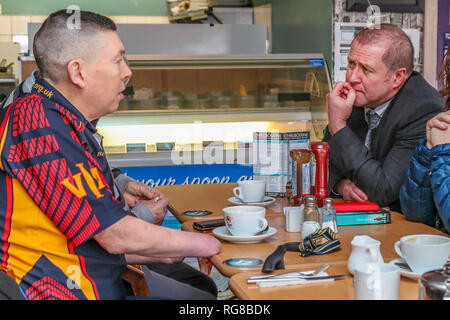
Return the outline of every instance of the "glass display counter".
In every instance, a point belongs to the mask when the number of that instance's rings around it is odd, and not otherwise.
[[[121,101],[117,111],[100,119],[97,126],[104,139],[103,144],[111,166],[119,168],[131,177],[154,187],[162,185],[185,184],[227,183],[250,179],[253,173],[252,156],[253,132],[308,132],[311,141],[321,140],[327,123],[326,96],[331,90],[331,81],[323,54],[272,54],[267,55],[183,56],[157,56],[153,55],[127,56],[133,74],[127,86],[125,99]],[[33,57],[20,57],[21,81],[37,68]],[[168,214],[163,225],[171,226],[177,221],[172,215]]]
[[[288,132],[309,131],[311,141],[321,140],[327,123],[326,96],[331,89],[331,81],[323,54],[271,54],[267,55],[184,56],[156,56],[152,55],[126,56],[133,74],[127,86],[125,99],[121,101],[118,111],[101,119],[98,124],[99,131],[104,137],[104,147],[111,163],[118,167],[167,166],[189,164],[210,164],[219,159],[225,164],[251,164],[251,145],[254,132]],[[215,158],[211,159],[205,156],[205,150],[214,150]]]

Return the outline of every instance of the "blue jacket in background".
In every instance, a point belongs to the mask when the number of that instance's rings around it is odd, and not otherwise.
[[[429,150],[426,144],[426,139],[423,139],[413,153],[405,182],[402,184],[399,196],[402,210],[407,220],[424,223],[431,226],[439,228],[441,220],[446,230],[450,232],[450,144],[446,144],[438,145]]]

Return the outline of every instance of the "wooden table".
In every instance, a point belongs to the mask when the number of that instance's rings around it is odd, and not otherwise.
[[[238,244],[222,241],[222,251],[209,259],[216,269],[225,276],[231,278],[230,287],[239,299],[315,299],[353,299],[353,291],[352,276],[347,273],[347,262],[351,252],[351,241],[357,235],[367,235],[381,242],[381,252],[385,262],[399,258],[394,249],[395,242],[405,235],[414,234],[442,234],[440,231],[423,224],[406,221],[402,214],[395,212],[391,212],[392,224],[386,224],[351,226],[339,226],[338,237],[341,241],[341,247],[329,254],[306,257],[300,257],[299,252],[286,252],[284,258],[285,268],[290,271],[299,270],[313,270],[327,262],[332,266],[326,271],[330,274],[347,274],[347,278],[329,283],[300,285],[303,290],[298,290],[299,285],[280,288],[275,287],[261,289],[255,285],[247,286],[246,279],[251,276],[260,273],[262,265],[251,267],[235,267],[224,265],[224,261],[234,258],[254,258],[264,261],[278,246],[288,242],[301,242],[301,233],[286,232],[283,211],[283,207],[288,205],[285,199],[278,200],[266,209],[266,217],[270,226],[277,229],[277,233],[259,243],[253,244]],[[193,221],[222,218],[222,208],[233,205],[226,200],[232,196],[232,189],[237,184],[214,184],[212,185],[186,185],[161,187],[162,191],[169,199],[172,212],[182,224],[182,229],[187,231],[196,232],[192,226]],[[417,299],[417,282],[402,277],[401,286],[402,290],[401,299]],[[204,217],[191,217],[180,214],[184,211],[193,209],[202,210],[210,210],[214,214]],[[293,295],[294,291],[299,291],[297,295]],[[276,291],[278,295],[272,295]]]
[[[342,265],[331,265],[325,272],[331,275],[345,274],[345,278],[333,281],[314,283],[292,285],[277,287],[271,287],[261,288],[255,284],[247,284],[247,279],[252,276],[262,274],[257,272],[239,273],[232,276],[229,282],[229,286],[238,299],[245,300],[354,300],[354,294],[353,276],[347,270],[346,266]],[[400,286],[400,300],[417,300],[419,289],[418,282],[412,279],[401,277]],[[313,270],[310,268],[303,267],[296,270],[300,271]],[[279,273],[284,271],[279,270],[274,273]]]
[[[314,269],[326,263],[334,265],[346,265],[352,249],[351,244],[352,239],[357,235],[367,235],[381,242],[380,249],[385,262],[400,258],[396,253],[394,247],[395,242],[405,235],[426,233],[433,234],[443,234],[435,229],[422,224],[410,222],[405,220],[402,214],[395,212],[391,212],[392,224],[387,224],[352,226],[344,226],[338,227],[338,237],[341,242],[341,247],[334,251],[324,255],[318,255],[306,257],[301,257],[298,252],[285,252],[284,259],[286,269],[295,269],[301,267],[311,268]],[[263,265],[252,267],[234,267],[226,265],[223,262],[229,259],[236,258],[252,258],[259,259],[263,261],[279,246],[287,242],[297,242],[301,241],[301,232],[287,232],[285,229],[285,219],[283,214],[266,215],[269,225],[277,229],[277,233],[259,243],[253,244],[236,244],[226,241],[222,241],[222,251],[218,254],[210,258],[211,262],[220,273],[228,277],[241,272],[260,271]],[[182,224],[182,229],[195,232],[192,226],[192,221],[187,221]]]
[[[162,186],[157,188],[169,199],[169,208],[175,217],[182,223],[186,221],[212,219],[216,219],[222,216],[221,208],[222,208],[232,204],[226,200],[233,195],[231,191],[237,184],[208,184]],[[187,216],[182,213],[188,210],[207,210],[213,212],[213,215],[199,217]],[[210,201],[210,199],[214,199],[214,201]]]
[[[234,206],[234,204],[230,203],[227,199],[234,196],[232,189],[238,185],[235,183],[226,183],[224,184],[208,184],[159,186],[158,188],[169,200],[169,205],[170,209],[176,218],[182,223],[186,221],[195,221],[209,219],[215,219],[223,217],[222,209],[229,206]],[[284,205],[287,205],[287,201],[283,199],[277,199],[277,202],[271,205],[269,213],[282,213]],[[182,213],[189,210],[207,210],[213,212],[211,215],[196,217],[185,215]]]

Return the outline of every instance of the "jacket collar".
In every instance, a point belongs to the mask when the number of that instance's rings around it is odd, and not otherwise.
[[[91,132],[95,133],[98,131],[93,124],[87,120],[85,118],[82,113],[55,88],[51,85],[44,79],[41,78],[36,80],[31,89],[31,93],[37,94],[49,100],[62,106],[68,110],[76,116]]]

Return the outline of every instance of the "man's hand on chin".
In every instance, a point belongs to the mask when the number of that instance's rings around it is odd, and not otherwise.
[[[339,82],[334,88],[327,96],[328,114],[328,127],[331,135],[333,135],[340,130],[346,126],[347,119],[350,117],[355,100],[356,96],[354,89],[350,85],[349,83],[343,82]]]

